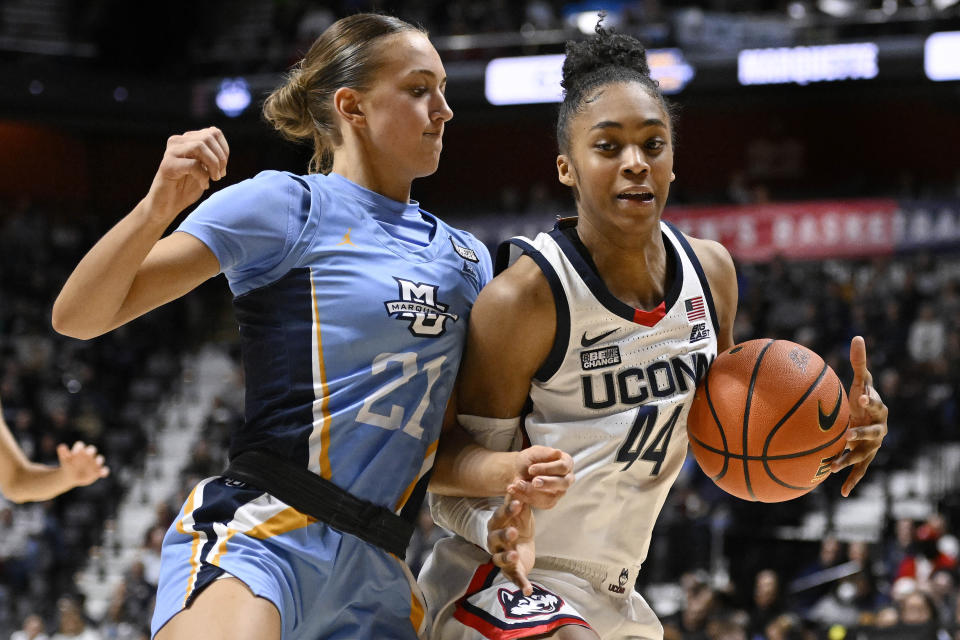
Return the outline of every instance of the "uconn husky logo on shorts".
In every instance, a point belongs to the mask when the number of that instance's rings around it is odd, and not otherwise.
[[[399,299],[384,302],[388,315],[397,319],[410,321],[409,329],[412,334],[419,337],[437,337],[443,335],[446,329],[445,324],[448,318],[454,322],[458,321],[458,314],[447,313],[448,305],[441,303],[437,300],[438,285],[417,283],[394,276],[394,280],[398,283],[399,293]]]
[[[560,610],[563,605],[563,600],[556,595],[536,585],[533,585],[533,593],[529,596],[524,596],[520,590],[499,589],[498,598],[507,618],[526,618],[554,613]]]

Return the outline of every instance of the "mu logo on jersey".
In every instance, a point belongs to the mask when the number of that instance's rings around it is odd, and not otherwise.
[[[456,322],[459,318],[457,314],[447,313],[448,305],[441,303],[437,300],[438,285],[417,283],[394,276],[394,280],[398,283],[399,293],[399,299],[384,302],[388,315],[400,320],[410,321],[409,329],[413,335],[420,337],[439,337],[445,332],[446,328],[445,324],[448,319]]]

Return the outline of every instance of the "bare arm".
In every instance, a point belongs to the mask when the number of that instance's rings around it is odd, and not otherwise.
[[[78,441],[71,450],[65,444],[60,444],[57,449],[60,466],[54,467],[33,463],[28,460],[14,439],[2,416],[2,408],[0,408],[0,492],[8,499],[18,503],[29,501],[47,500],[78,486],[85,486],[109,474],[109,470],[103,463],[103,457],[97,454],[96,448]]]
[[[721,244],[714,241],[688,237],[692,247],[702,264],[710,286],[718,319],[719,332],[718,339],[718,354],[734,346],[733,328],[738,304],[738,289],[735,266],[729,253]]]
[[[531,380],[552,347],[556,322],[553,297],[545,278],[532,260],[523,258],[482,290],[471,313],[466,352],[462,364],[455,401],[460,414],[517,422],[528,396]],[[520,499],[531,501],[534,506],[547,509],[565,492],[572,480],[572,460],[569,455],[548,447],[534,446],[518,452],[493,451],[480,445],[458,424],[453,408],[448,409],[430,487],[432,493],[457,496],[502,496],[511,488]]]
[[[219,264],[213,253],[201,242],[188,234],[176,233],[160,240],[162,234],[179,213],[198,199],[209,186],[209,179],[219,180],[225,173],[229,149],[222,133],[216,127],[169,138],[162,162],[147,195],[133,210],[101,238],[80,262],[63,287],[53,306],[53,327],[60,333],[82,339],[96,337],[186,293],[219,272]]]

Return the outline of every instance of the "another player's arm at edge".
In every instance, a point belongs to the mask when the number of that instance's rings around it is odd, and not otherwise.
[[[734,346],[733,328],[738,304],[738,287],[735,267],[732,258],[726,248],[718,242],[686,236],[701,263],[710,286],[718,321],[719,331],[717,349],[721,353]]]
[[[96,448],[79,442],[69,449],[65,444],[58,445],[57,452],[61,464],[57,467],[34,463],[28,460],[11,433],[2,416],[2,406],[0,406],[0,492],[6,498],[16,503],[48,500],[78,486],[84,486],[109,475],[109,468],[104,465],[103,457],[97,453]]]
[[[568,455],[546,447],[531,447],[519,452],[496,452],[477,445],[456,420],[456,413],[500,419],[518,419],[528,397],[531,381],[552,347],[556,328],[556,316],[553,297],[546,279],[531,258],[521,257],[515,264],[491,281],[480,293],[471,312],[466,349],[454,398],[448,408],[430,486],[430,491],[438,495],[484,497],[504,495],[510,485],[518,489],[517,497],[531,499],[535,506],[544,508],[564,494],[572,481],[572,460]],[[536,488],[516,479],[526,477],[529,481],[536,477],[541,486]]]

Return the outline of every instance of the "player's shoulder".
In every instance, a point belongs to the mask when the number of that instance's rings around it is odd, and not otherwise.
[[[265,170],[250,178],[245,179],[218,191],[210,197],[233,202],[237,201],[273,205],[288,201],[298,193],[310,188],[303,176],[298,176],[289,172],[272,170]]]
[[[489,258],[489,252],[481,241],[471,232],[453,225],[420,207],[420,212],[435,221],[438,231],[449,237],[456,251],[466,260],[477,262],[483,257]]]
[[[554,307],[553,294],[548,281],[540,268],[531,257],[523,255],[498,275],[482,290],[477,305],[490,305],[502,309],[510,315],[519,318],[540,316],[545,312],[553,313]]]
[[[488,362],[503,376],[522,381],[525,390],[529,388],[529,378],[542,366],[552,347],[557,325],[556,307],[549,283],[535,262],[529,256],[522,256],[482,289],[471,311],[468,354],[482,354],[481,360]]]
[[[236,186],[240,186],[252,190],[257,190],[283,188],[295,188],[308,190],[312,187],[311,182],[312,176],[305,176],[296,174],[288,171],[274,170],[263,170],[252,177],[240,182]]]
[[[713,240],[697,238],[684,235],[701,264],[711,290],[720,318],[721,327],[725,328],[732,325],[738,301],[738,287],[736,269],[732,256],[722,244]]]
[[[731,254],[721,243],[708,239],[698,238],[683,234],[703,267],[706,274],[711,280],[718,278],[735,278],[735,266]]]

